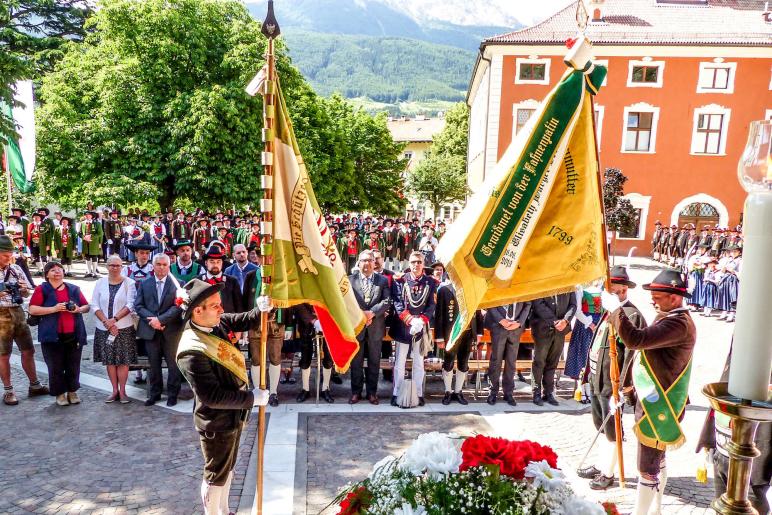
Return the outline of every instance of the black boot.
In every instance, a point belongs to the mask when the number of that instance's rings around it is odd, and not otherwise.
[[[539,389],[535,389],[533,392],[533,403],[538,406],[543,406],[544,402],[541,395],[541,391]]]
[[[458,402],[460,404],[465,406],[469,404],[469,403],[465,398],[463,392],[459,392],[455,394],[453,395],[455,395]]]
[[[442,400],[442,404],[446,406],[450,404],[452,396],[452,393],[446,391]]]
[[[391,403],[390,401],[391,406],[397,407],[398,405],[397,400],[397,396],[392,396],[391,399]]]
[[[296,402],[301,403],[305,402],[309,397],[310,396],[310,392],[306,390],[301,390],[296,399]]]
[[[321,392],[321,396],[324,401],[328,403],[334,403],[334,399],[329,389],[328,389]]]
[[[273,407],[277,407],[279,404],[278,396],[274,393],[275,394],[270,394],[268,404]]]

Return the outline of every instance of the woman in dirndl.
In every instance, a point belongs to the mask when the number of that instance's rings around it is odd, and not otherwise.
[[[698,252],[691,256],[688,263],[688,268],[689,272],[688,279],[688,285],[690,289],[691,297],[688,301],[688,305],[696,312],[702,310],[704,293],[704,285],[703,281],[705,269],[708,262],[714,259],[708,255],[709,245],[705,244],[698,245]]]
[[[711,318],[713,309],[717,309],[718,302],[718,284],[721,278],[721,272],[718,270],[716,261],[710,261],[707,265],[703,277],[702,301],[703,311],[700,315]]]
[[[734,322],[739,288],[739,276],[742,258],[741,257],[742,248],[736,245],[732,245],[726,249],[729,255],[721,260],[719,264],[722,274],[721,280],[718,285],[717,308],[723,312],[718,320],[725,320],[728,322]]]
[[[601,290],[599,286],[593,285],[586,288],[576,287],[577,306],[581,306],[581,310],[577,310],[575,323],[572,331],[568,349],[564,374],[569,377],[573,378],[576,383],[586,364],[595,328],[602,316],[601,297]]]

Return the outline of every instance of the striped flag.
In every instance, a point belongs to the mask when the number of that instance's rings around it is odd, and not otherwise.
[[[569,67],[557,86],[549,93],[526,126],[512,143],[480,190],[469,200],[465,209],[443,238],[436,254],[444,264],[457,293],[460,314],[452,330],[448,348],[452,348],[476,310],[571,291],[578,285],[600,278],[606,273],[603,251],[602,212],[598,189],[598,168],[591,96],[595,95],[607,72],[604,67],[593,67],[588,63],[584,71]]]
[[[273,138],[273,267],[264,272],[272,276],[270,295],[275,306],[287,308],[304,302],[312,305],[321,324],[333,361],[339,370],[346,371],[359,348],[356,336],[364,327],[366,319],[356,300],[336,246],[317,201],[293,131],[292,125],[278,81],[272,84],[265,80],[265,73],[261,71],[247,90],[264,92],[271,87],[275,94],[274,131],[266,137]]]
[[[12,120],[18,131],[18,137],[4,137],[0,134],[0,149],[2,153],[2,171],[10,173],[16,188],[23,193],[29,193],[35,190],[32,181],[32,175],[35,164],[35,141],[34,108],[32,86],[32,81],[23,81],[15,84],[15,94],[13,98],[23,106],[13,107],[0,100],[0,114],[9,120]]]

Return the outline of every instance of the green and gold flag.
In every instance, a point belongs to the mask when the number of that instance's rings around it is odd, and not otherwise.
[[[525,128],[512,143],[480,190],[468,201],[465,209],[440,242],[436,255],[444,264],[457,293],[460,311],[447,346],[452,347],[476,310],[575,290],[575,286],[601,277],[607,272],[603,257],[602,210],[598,190],[598,168],[591,96],[596,94],[607,73],[605,67],[589,65],[586,70],[568,69],[556,87],[550,92]]]
[[[21,105],[13,107],[0,100],[0,115],[11,121],[18,130],[17,134],[7,137],[0,135],[0,154],[2,154],[2,171],[10,174],[17,189],[23,193],[29,193],[33,191],[32,174],[34,168],[35,154],[35,136],[32,85],[32,81],[22,81],[14,85],[15,93],[14,98]]]
[[[257,89],[263,93],[270,91],[275,92],[274,129],[265,136],[274,142],[272,159],[273,167],[273,244],[271,249],[264,249],[264,254],[273,254],[273,266],[264,271],[271,276],[270,295],[275,306],[284,308],[304,303],[312,304],[321,324],[333,361],[339,370],[346,371],[359,348],[356,336],[364,327],[366,320],[353,292],[334,241],[315,197],[309,177],[295,137],[288,111],[278,82],[266,81],[264,75],[256,77]]]

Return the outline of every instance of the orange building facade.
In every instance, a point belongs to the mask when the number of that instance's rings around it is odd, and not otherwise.
[[[728,2],[708,0],[696,4],[650,0],[595,0],[589,5],[593,18],[586,31],[594,45],[596,61],[608,67],[608,79],[594,100],[601,170],[618,167],[628,178],[624,192],[638,212],[638,227],[632,232],[616,235],[615,252],[623,252],[637,246],[636,255],[648,254],[655,222],[682,227],[685,223],[726,227],[741,224],[745,194],[737,180],[737,163],[746,143],[750,121],[772,117],[772,23],[766,22],[763,2],[732,2],[743,10],[726,7]],[[469,187],[476,192],[543,98],[565,73],[565,41],[576,34],[575,8],[573,4],[541,24],[483,41],[467,99],[471,109],[468,162]],[[700,25],[689,24],[691,19],[700,20]]]

